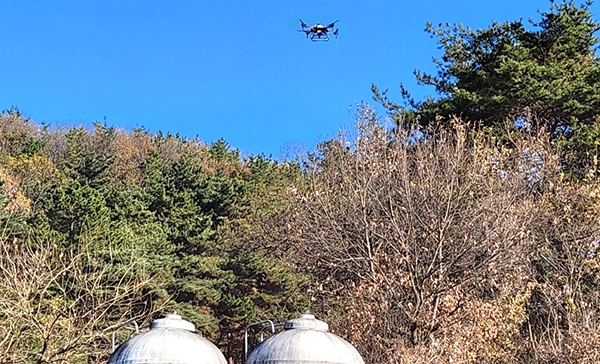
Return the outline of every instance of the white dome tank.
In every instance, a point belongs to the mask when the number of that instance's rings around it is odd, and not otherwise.
[[[164,318],[153,321],[148,332],[136,335],[118,347],[109,358],[108,364],[227,364],[223,355],[217,347],[209,341],[195,333],[195,326],[191,323],[182,319],[180,315],[170,314]]]
[[[257,346],[247,359],[246,364],[364,364],[362,357],[352,345],[343,339],[329,332],[327,323],[316,319],[314,315],[304,314],[299,318],[285,322],[283,331],[272,336]]]

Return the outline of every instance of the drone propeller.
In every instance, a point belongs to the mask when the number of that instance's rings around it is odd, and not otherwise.
[[[310,30],[297,30],[298,32],[302,32],[306,34],[307,40],[309,37],[310,32],[311,34]]]
[[[310,27],[300,19],[299,19],[301,23],[301,27],[303,28]]]
[[[327,27],[328,28],[333,28],[335,24],[336,23],[340,21],[338,20],[334,21],[334,22],[329,24]]]

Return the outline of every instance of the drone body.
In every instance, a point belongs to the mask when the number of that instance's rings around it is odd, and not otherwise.
[[[302,29],[297,31],[305,33],[307,38],[314,42],[321,41],[326,42],[330,40],[329,34],[334,35],[336,40],[339,33],[339,29],[335,28],[335,23],[339,22],[337,20],[326,26],[320,23],[310,26],[300,20]]]

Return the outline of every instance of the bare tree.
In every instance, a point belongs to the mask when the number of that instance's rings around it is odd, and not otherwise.
[[[143,289],[149,277],[139,270],[138,259],[132,256],[109,257],[88,246],[82,246],[76,249],[59,251],[51,240],[38,242],[21,240],[17,237],[0,239],[0,362],[21,363],[54,363],[105,362],[110,348],[109,333],[116,324],[146,316],[153,309],[146,304]]]
[[[306,164],[310,182],[306,189],[291,195],[296,203],[286,216],[283,238],[297,249],[296,261],[318,277],[313,295],[344,300],[347,311],[341,326],[347,326],[350,337],[368,356],[368,361],[377,362],[391,359],[390,353],[402,346],[432,343],[462,317],[470,298],[498,295],[500,282],[520,273],[525,276],[529,235],[529,208],[527,204],[531,191],[526,178],[514,168],[506,170],[494,160],[504,151],[492,141],[471,133],[477,130],[456,119],[450,128],[424,132],[407,129],[391,130],[367,107],[359,109],[355,134],[351,139],[344,135],[321,146],[320,155],[313,155]]]
[[[552,181],[549,189],[538,201],[539,209],[536,209],[532,230],[537,243],[535,253],[530,260],[535,271],[532,295],[528,305],[528,318],[526,330],[529,336],[529,349],[526,359],[533,363],[592,363],[600,360],[600,258],[598,254],[600,242],[600,202],[598,198],[600,190],[600,182],[595,178],[588,179],[585,184],[575,183],[559,173]]]

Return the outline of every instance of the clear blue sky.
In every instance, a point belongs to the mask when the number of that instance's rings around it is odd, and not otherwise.
[[[311,150],[319,142],[335,136],[338,130],[353,123],[350,111],[357,102],[372,100],[370,88],[373,82],[383,89],[389,88],[392,98],[399,99],[398,83],[403,82],[419,97],[432,92],[416,86],[412,72],[415,68],[432,71],[431,57],[438,54],[435,41],[424,32],[425,23],[456,22],[475,28],[487,27],[493,21],[539,18],[537,10],[549,10],[550,2],[546,0],[420,0],[407,1],[377,0],[366,1],[346,0],[301,1],[273,0],[170,1],[142,0],[0,0],[2,16],[0,24],[0,75],[0,110],[15,105],[27,116],[38,122],[67,125],[90,125],[95,119],[128,130],[134,127],[144,127],[153,132],[164,130],[209,142],[222,137],[245,155],[263,153],[279,159],[281,149],[299,145]],[[309,24],[339,20],[340,40],[327,43],[311,43],[299,31],[299,18]]]

